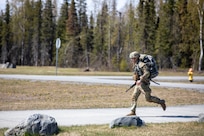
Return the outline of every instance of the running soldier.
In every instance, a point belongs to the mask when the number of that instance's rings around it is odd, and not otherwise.
[[[164,111],[166,110],[166,107],[165,100],[162,100],[157,97],[153,96],[151,96],[150,81],[150,72],[148,67],[144,62],[140,61],[140,54],[138,52],[134,51],[135,52],[130,53],[129,58],[131,59],[131,63],[133,64],[134,73],[133,74],[133,79],[135,80],[136,84],[136,85],[132,94],[132,103],[131,112],[126,116],[136,115],[136,110],[138,97],[139,97],[142,92],[145,95],[146,101],[155,103],[160,104]]]

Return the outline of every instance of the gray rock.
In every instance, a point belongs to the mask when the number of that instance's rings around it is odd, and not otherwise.
[[[198,122],[201,122],[199,123],[204,122],[204,113],[200,113],[202,114],[199,114],[199,117]]]
[[[109,126],[110,128],[119,127],[124,127],[137,126],[141,126],[145,125],[144,121],[142,121],[139,117],[135,116],[124,116],[126,117],[121,117],[116,119],[111,122]]]
[[[16,68],[16,64],[10,63],[11,62],[7,62],[4,64],[0,64],[0,68]]]
[[[21,136],[27,134],[36,134],[42,136],[47,136],[55,134],[58,132],[58,128],[57,123],[54,118],[47,115],[37,114],[33,114],[27,119],[15,127],[7,130],[4,134],[6,135],[4,136]]]
[[[16,65],[12,63],[8,63],[10,64],[6,67],[9,68],[16,68]]]
[[[4,64],[0,64],[0,68],[7,68],[9,64],[9,62],[8,62]]]

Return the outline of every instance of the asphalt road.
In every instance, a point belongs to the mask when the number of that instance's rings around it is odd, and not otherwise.
[[[83,83],[87,83],[108,84],[122,84],[129,85],[133,84],[133,81],[131,76],[55,76],[29,75],[8,75],[0,74],[0,78],[9,79],[13,79],[32,80],[53,81],[72,82]],[[175,77],[169,76],[162,77],[160,76],[154,79],[155,80],[161,85],[158,85],[152,82],[151,85],[152,86],[164,87],[179,88],[183,88],[195,90],[202,92],[204,92],[204,84],[187,83],[183,83],[180,81],[188,81],[187,77],[173,76]],[[204,76],[197,76],[199,77],[194,77],[194,82],[199,81],[204,81]],[[169,82],[164,82],[164,81],[168,81]]]
[[[113,120],[119,117],[125,116],[126,114],[130,112],[130,108],[113,108],[108,109],[70,109],[64,110],[58,109],[60,110],[40,110],[18,111],[0,111],[0,128],[10,127],[14,127],[22,121],[28,117],[33,114],[45,114],[54,117],[60,126],[82,125],[95,124],[109,124]],[[161,107],[137,107],[137,114],[144,122],[149,123],[157,123],[176,122],[180,122],[197,121],[199,113],[204,113],[204,105],[192,105],[186,106],[168,107],[168,104],[166,112],[162,110]],[[94,83],[99,84],[122,84],[129,85],[133,84],[131,77],[125,76],[50,76],[28,75],[8,75],[0,74],[0,78],[7,79],[35,80],[48,81],[74,82],[90,84]],[[153,83],[150,85],[154,86],[165,87],[174,87],[185,88],[199,91],[204,92],[204,84],[184,83],[178,83],[178,82],[187,80],[186,77],[157,77],[155,80],[161,84],[157,85]],[[194,77],[194,81],[204,81],[204,77]],[[173,83],[169,82],[161,82],[159,81],[174,81]]]

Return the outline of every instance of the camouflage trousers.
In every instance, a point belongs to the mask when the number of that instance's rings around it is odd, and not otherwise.
[[[137,101],[141,93],[143,93],[145,96],[146,101],[155,103],[160,104],[162,103],[161,99],[159,99],[159,98],[155,96],[151,96],[151,90],[149,86],[150,86],[150,83],[146,83],[142,82],[141,85],[136,85],[132,94],[132,104],[131,111],[134,112],[136,111],[137,103]]]

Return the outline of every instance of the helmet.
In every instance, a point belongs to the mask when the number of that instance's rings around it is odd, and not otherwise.
[[[130,59],[137,58],[141,57],[140,56],[140,54],[136,51],[132,52],[131,52],[129,56]]]

